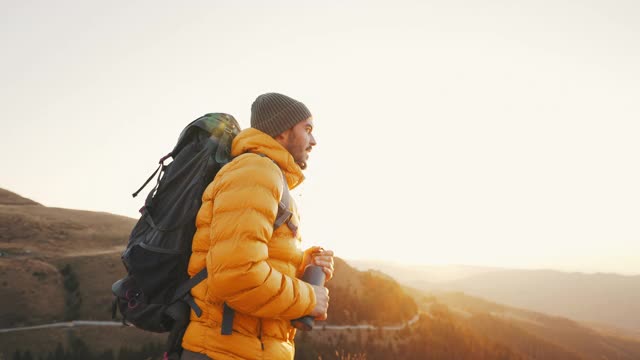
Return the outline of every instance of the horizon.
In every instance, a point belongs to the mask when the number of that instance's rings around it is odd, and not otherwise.
[[[597,275],[615,275],[629,277],[640,276],[640,272],[634,273],[617,272],[590,270],[563,268],[521,267],[506,267],[488,264],[439,263],[409,263],[391,259],[369,258],[346,258],[338,256],[352,267],[363,270],[369,270],[364,268],[362,263],[371,264],[378,267],[373,270],[380,270],[387,266],[416,270],[420,271],[420,268],[430,268],[431,271],[435,268],[461,268],[478,270],[480,269],[487,270],[489,269],[499,271],[547,271],[558,272],[568,274]],[[3,189],[29,200],[36,201],[26,196],[16,193],[10,189]],[[135,220],[139,219],[130,216],[110,213],[108,212],[102,212],[110,215],[123,216]],[[71,209],[63,208],[63,209],[79,211],[93,211],[84,209]],[[123,239],[123,250],[126,245]],[[45,204],[41,204],[42,206],[49,207]]]
[[[378,259],[368,259],[344,258],[345,261],[356,268],[360,268],[361,264],[355,266],[348,261],[370,263],[386,266],[391,266],[400,268],[404,268],[412,270],[420,270],[420,268],[438,269],[439,268],[445,269],[456,268],[479,270],[506,271],[530,271],[534,272],[538,271],[543,272],[547,271],[568,274],[595,275],[614,275],[626,277],[635,277],[640,276],[640,272],[615,272],[604,270],[589,270],[565,268],[537,267],[506,267],[487,264],[474,264],[452,263],[402,263],[390,260]]]
[[[301,213],[303,246],[322,245],[343,258],[390,259],[404,264],[490,264],[501,267],[580,269],[585,272],[640,274],[640,167],[636,166],[639,152],[640,44],[639,4],[590,1],[516,2],[456,0],[452,2],[362,1],[334,4],[279,1],[279,8],[258,2],[243,4],[227,1],[179,4],[146,0],[106,5],[73,0],[54,3],[39,1],[6,4],[2,16],[0,40],[7,50],[0,63],[4,86],[0,90],[5,105],[0,108],[3,164],[0,186],[47,206],[105,212],[135,218],[143,199],[130,196],[157,167],[158,159],[171,150],[185,124],[207,112],[231,113],[244,129],[249,126],[250,106],[257,95],[275,90],[304,102],[313,114],[317,145],[311,153],[305,183],[292,191]]]

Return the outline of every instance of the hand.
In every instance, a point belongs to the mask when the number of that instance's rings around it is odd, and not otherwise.
[[[330,280],[333,276],[334,268],[334,252],[330,250],[325,250],[321,247],[317,246],[314,246],[304,251],[303,260],[297,272],[297,276],[299,279],[302,275],[306,266],[311,264],[316,265],[322,267],[325,274],[325,283]]]
[[[316,304],[314,308],[310,314],[312,316],[317,320],[327,320],[327,314],[329,302],[329,293],[328,289],[322,286],[312,285],[314,291],[316,300]]]
[[[325,274],[325,283],[330,280],[333,276],[334,270],[334,252],[331,250],[323,250],[321,247],[320,250],[316,252],[312,253],[311,258],[312,256],[312,264],[322,267]]]

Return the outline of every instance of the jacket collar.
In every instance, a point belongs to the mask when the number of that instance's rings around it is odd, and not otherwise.
[[[278,165],[285,175],[289,188],[293,189],[303,182],[305,178],[299,165],[294,160],[292,156],[283,146],[270,136],[254,128],[249,128],[240,132],[234,139],[232,145],[232,150],[231,155],[235,157],[248,152],[258,154],[264,154],[272,160]]]

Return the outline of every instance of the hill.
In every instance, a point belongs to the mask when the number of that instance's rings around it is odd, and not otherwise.
[[[5,189],[0,189],[0,205],[30,205],[41,206],[41,204],[29,199],[23,197],[19,195]]]
[[[379,262],[358,262],[356,267],[382,270],[404,284],[426,291],[459,291],[498,303],[563,317],[592,324],[594,326],[624,333],[633,336],[640,336],[640,276],[629,276],[598,273],[594,274],[570,273],[548,270],[519,270],[455,265],[449,266],[427,266],[411,267]]]
[[[529,360],[540,359],[587,360],[604,358],[629,360],[640,358],[640,342],[594,331],[570,320],[513,308],[460,294],[442,293],[428,293],[402,286],[388,275],[375,270],[359,271],[337,257],[335,277],[329,284],[331,303],[328,322],[317,322],[314,332],[298,332],[296,359],[458,359],[469,360],[498,359]],[[0,244],[0,328],[75,320],[111,320],[111,298],[110,290],[111,283],[125,274],[119,258],[135,220],[111,214],[46,207],[3,190],[0,205],[0,226],[4,229]],[[0,333],[0,359],[38,357],[57,359],[153,359],[159,355],[166,335],[146,333],[133,328],[115,326],[58,328]]]
[[[120,255],[125,246],[131,229],[135,223],[134,219],[105,213],[45,207],[3,189],[0,206],[0,255],[0,328],[6,328],[82,319],[81,320],[111,321],[111,284],[125,274]],[[418,309],[412,297],[404,294],[403,289],[393,280],[372,272],[359,272],[340,259],[336,259],[336,276],[329,286],[333,303],[326,324],[346,324],[355,322],[363,324],[401,324],[416,315]],[[44,354],[55,350],[58,344],[68,350],[81,341],[98,353],[112,349],[116,353],[128,342],[124,341],[135,333],[136,343],[141,345],[163,343],[165,335],[150,334],[132,329],[106,327],[96,331],[83,328],[51,329],[9,333],[0,333],[0,354],[8,356],[18,349]],[[100,332],[100,337],[88,336]],[[393,308],[390,304],[402,305]]]
[[[0,328],[36,324],[48,321],[68,320],[79,314],[88,315],[90,319],[106,319],[107,305],[111,301],[109,293],[104,291],[112,279],[122,275],[123,270],[119,262],[119,254],[123,249],[135,220],[111,214],[46,207],[1,189],[0,217]],[[92,314],[96,300],[104,314]]]
[[[561,317],[557,317],[494,303],[460,293],[440,293],[435,295],[434,303],[446,304],[457,317],[475,331],[484,334],[493,340],[506,345],[528,356],[548,359],[553,357],[563,359],[579,358],[591,360],[600,359],[640,359],[640,339],[623,338],[596,331],[586,325]],[[548,352],[553,349],[553,353]]]
[[[549,314],[566,317],[580,321],[607,324],[613,327],[625,328],[630,331],[640,333],[640,276],[625,276],[613,274],[593,274],[569,273],[547,270],[503,270],[474,275],[467,278],[441,284],[440,289],[463,291],[466,293],[501,303]]]
[[[416,303],[395,280],[372,271],[358,271],[339,258],[335,258],[335,278],[327,284],[331,298],[331,305],[329,309],[327,324],[337,325],[354,324],[391,325],[399,324],[407,321],[416,315],[418,310]]]

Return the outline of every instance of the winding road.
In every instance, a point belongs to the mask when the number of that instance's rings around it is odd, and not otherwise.
[[[75,321],[65,322],[60,322],[48,324],[29,326],[9,328],[0,329],[0,333],[4,333],[52,328],[68,328],[90,326],[123,326],[122,322],[118,321],[100,321],[76,320]],[[340,331],[349,330],[371,330],[378,329],[394,331],[400,330],[417,322],[420,314],[416,314],[413,318],[403,324],[397,325],[388,325],[379,327],[367,324],[363,325],[323,325],[322,328],[326,330],[336,330]]]
[[[0,329],[0,333],[4,333],[20,331],[24,331],[41,329],[63,327],[69,328],[73,327],[90,326],[123,326],[122,322],[108,321],[96,321],[78,320],[67,322],[60,322],[48,324],[21,327],[9,328]]]

